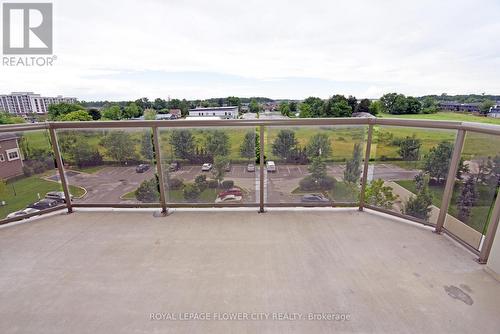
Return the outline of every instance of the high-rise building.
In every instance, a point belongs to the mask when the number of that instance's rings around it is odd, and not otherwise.
[[[12,92],[11,94],[5,95],[0,95],[0,109],[8,113],[20,115],[24,115],[32,113],[41,114],[47,113],[49,104],[52,104],[64,102],[69,103],[76,103],[76,98],[58,96],[56,97],[43,97],[39,94],[35,94],[32,92]]]

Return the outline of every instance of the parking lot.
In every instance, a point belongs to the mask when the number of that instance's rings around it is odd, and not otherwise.
[[[154,166],[145,173],[136,173],[135,166],[127,167],[112,167],[104,167],[104,168],[92,174],[70,171],[66,173],[69,184],[86,188],[87,193],[82,199],[75,199],[75,202],[86,203],[125,203],[135,202],[135,200],[125,200],[121,198],[124,194],[135,190],[143,181],[154,177],[155,170]],[[301,195],[291,193],[298,187],[300,179],[309,174],[308,165],[284,165],[277,164],[275,173],[265,173],[265,201],[270,203],[289,202],[299,202]],[[253,203],[257,201],[259,196],[259,167],[256,166],[255,172],[247,172],[247,164],[241,165],[232,165],[230,171],[226,173],[225,179],[234,181],[237,186],[242,188],[247,192],[243,200],[248,203]],[[416,170],[408,170],[389,164],[369,165],[368,180],[380,178],[387,181],[411,179],[420,171]],[[186,165],[174,172],[168,172],[170,177],[179,177],[185,182],[193,182],[196,176],[202,174],[207,175],[207,179],[212,177],[212,172],[201,172],[201,166]],[[328,175],[332,176],[342,181],[345,165],[327,165]],[[56,182],[60,178],[56,175],[48,177]]]

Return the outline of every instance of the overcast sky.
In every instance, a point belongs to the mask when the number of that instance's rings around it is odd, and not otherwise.
[[[192,0],[118,0],[55,0],[54,5],[54,53],[58,58],[53,67],[29,68],[0,66],[0,93],[30,90],[46,95],[66,95],[85,100],[102,99],[117,100],[143,97],[202,98],[234,95],[300,99],[310,96],[327,97],[336,93],[374,98],[394,90],[408,95],[472,93],[500,94],[500,0],[465,1],[461,0],[445,1],[348,0],[266,1]]]

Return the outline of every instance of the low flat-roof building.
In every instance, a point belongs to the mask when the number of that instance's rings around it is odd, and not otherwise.
[[[238,106],[230,106],[226,107],[221,107],[201,108],[189,109],[189,117],[218,117],[224,119],[234,119],[238,117]]]

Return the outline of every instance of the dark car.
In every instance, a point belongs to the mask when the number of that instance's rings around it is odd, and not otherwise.
[[[39,210],[43,210],[51,208],[57,206],[61,204],[60,202],[54,199],[51,199],[45,198],[28,206],[28,208],[31,208]]]
[[[330,200],[328,198],[321,194],[307,194],[303,196],[302,195],[301,202],[304,202],[309,203],[314,202],[321,202],[323,203],[330,202]]]
[[[136,172],[139,173],[143,173],[150,169],[150,165],[148,164],[141,164],[136,167]]]
[[[179,162],[172,162],[171,164],[170,162],[169,169],[171,171],[178,171],[180,169],[180,165]]]

